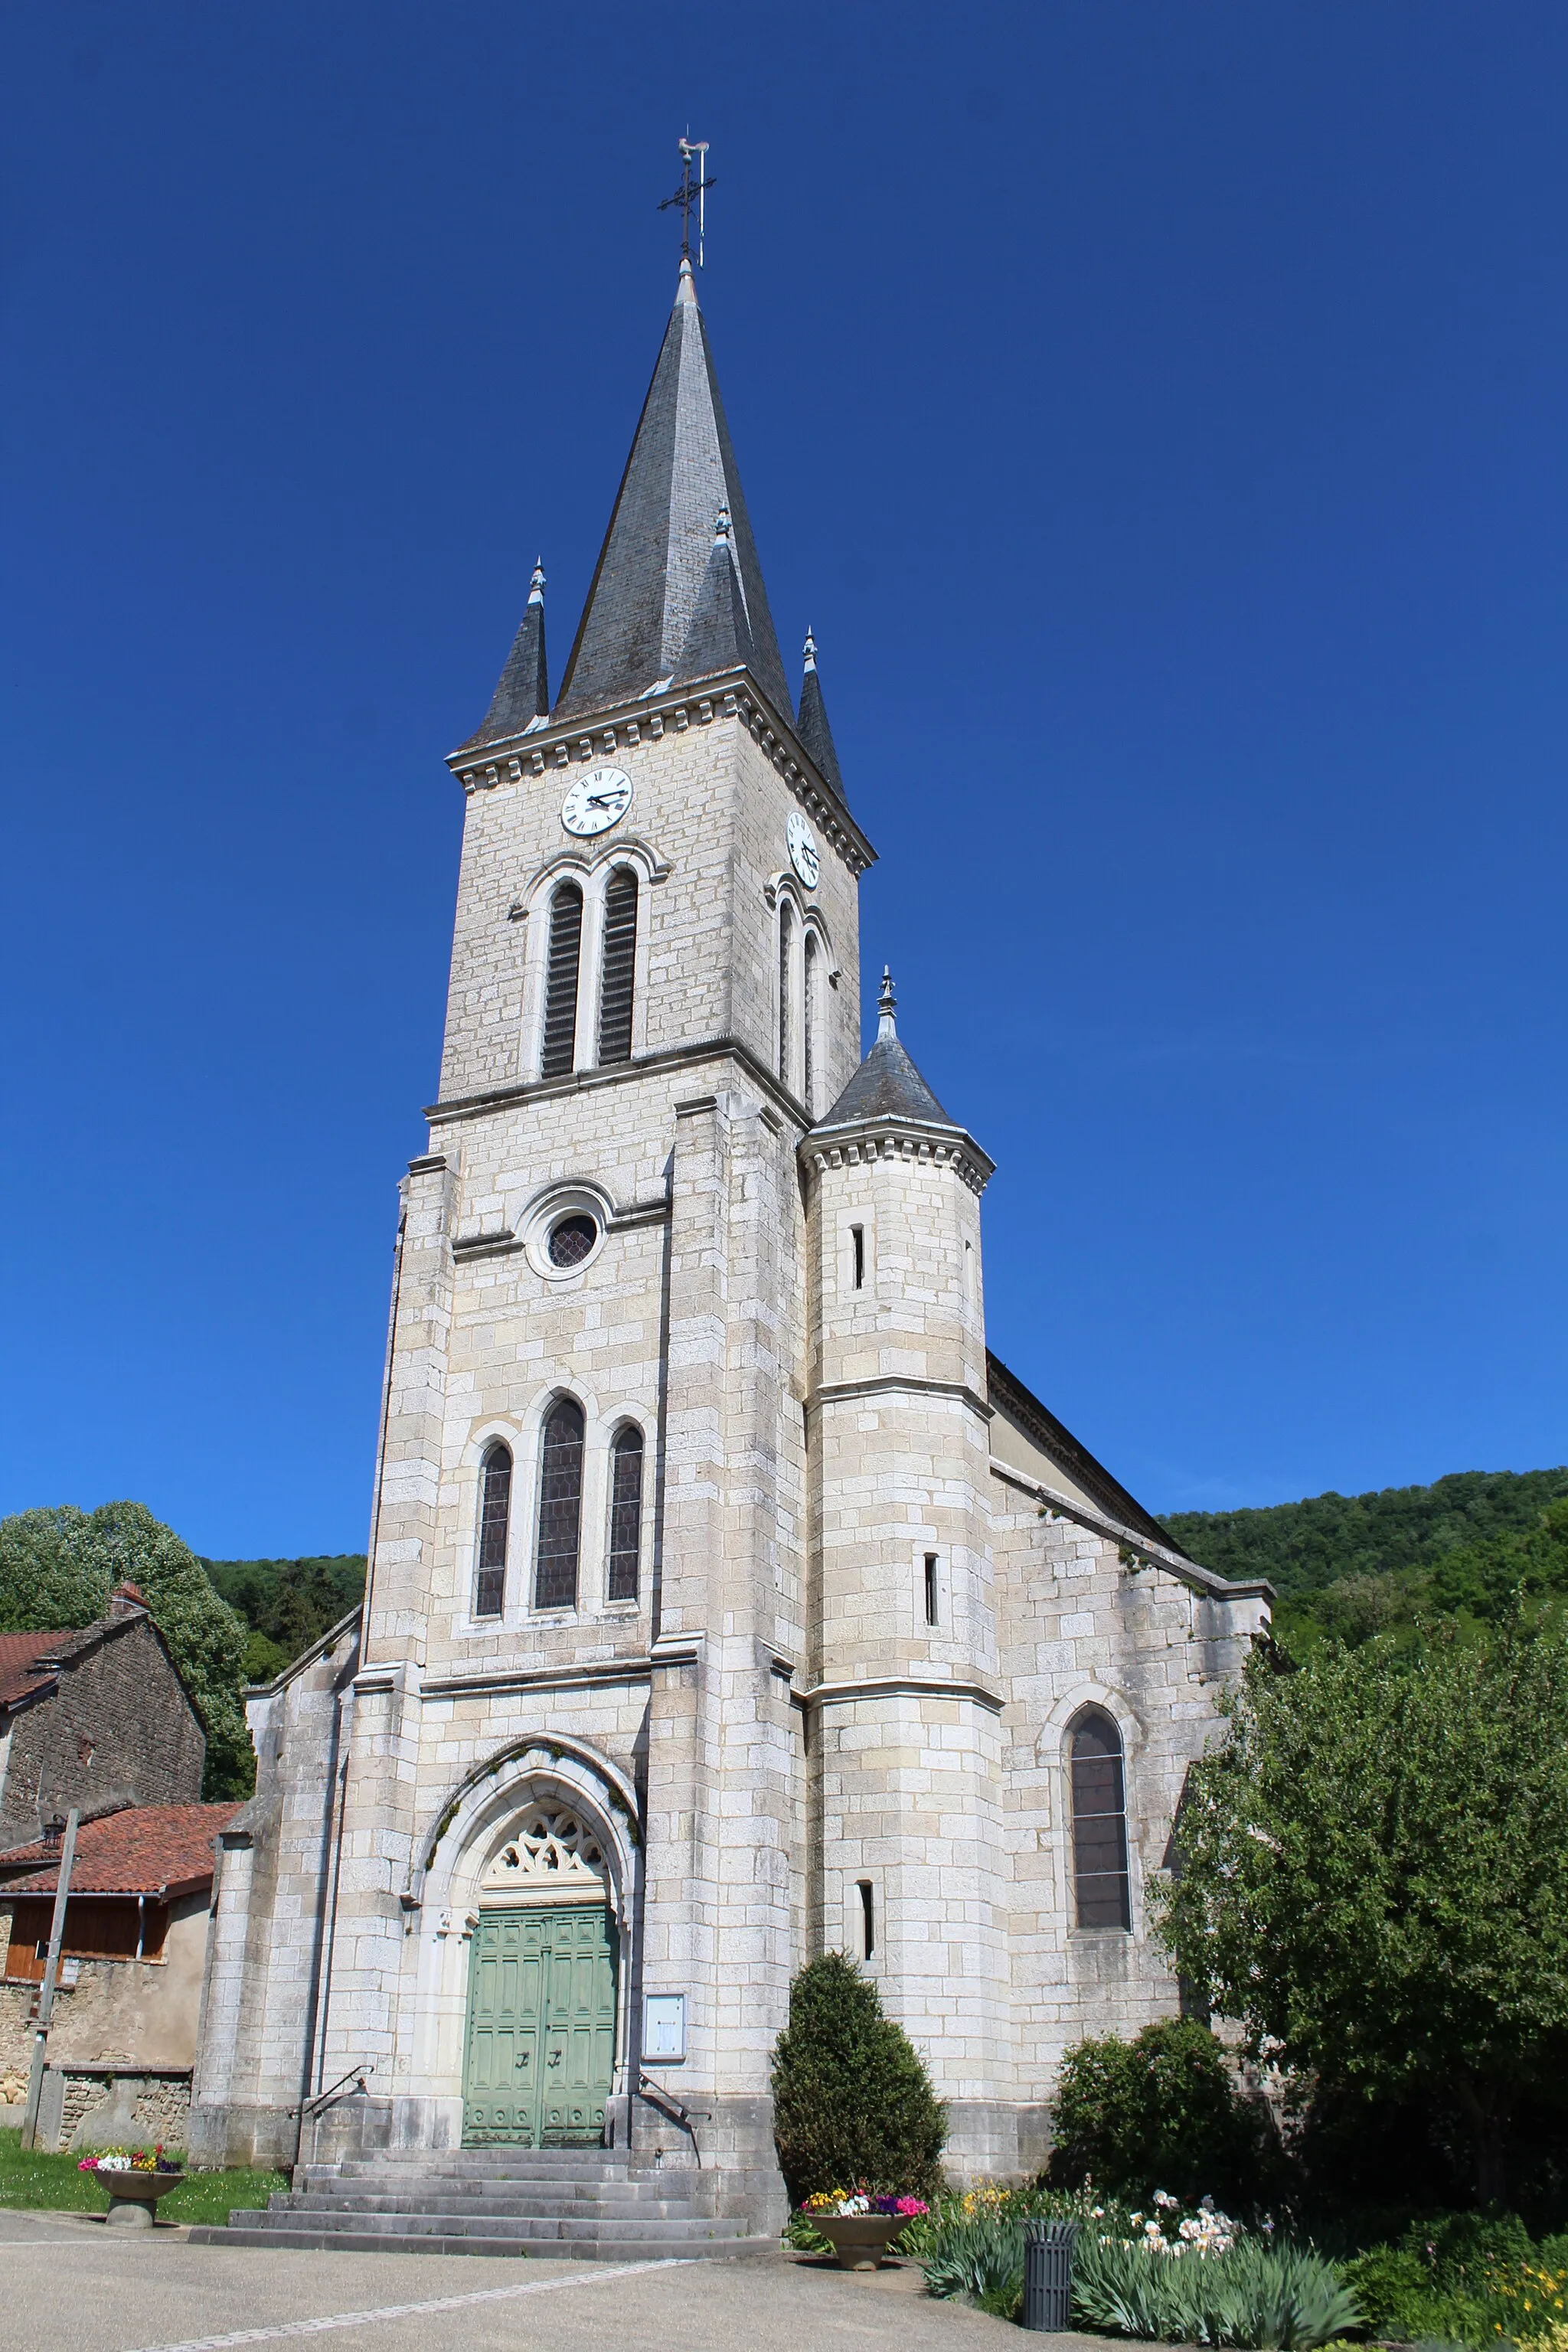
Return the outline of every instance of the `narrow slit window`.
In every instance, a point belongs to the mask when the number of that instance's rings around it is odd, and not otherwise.
[[[601,1066],[623,1063],[631,1059],[637,898],[637,874],[626,868],[616,868],[605,891],[599,1018],[598,1060]]]
[[[868,1961],[874,1955],[876,1947],[874,1887],[870,1881],[863,1880],[858,1883],[861,1911],[862,1944],[862,1957]]]
[[[790,1016],[791,974],[793,935],[793,912],[787,901],[780,908],[779,933],[778,1014],[778,1066],[780,1078],[787,1086],[790,1081],[790,1066],[792,1044],[792,1027]]]
[[[611,1601],[636,1601],[638,1591],[644,1451],[643,1431],[629,1426],[619,1433],[613,1448],[611,1519],[606,1598]]]
[[[850,1229],[852,1265],[852,1285],[856,1290],[863,1289],[865,1282],[865,1237],[863,1225],[855,1224]]]
[[[542,1451],[534,1605],[540,1609],[574,1607],[577,1598],[584,1424],[581,1409],[572,1399],[563,1399],[552,1410],[544,1426]]]
[[[819,949],[816,934],[808,929],[805,935],[803,955],[803,1012],[804,1099],[808,1108],[815,1107]]]
[[[925,1622],[928,1627],[935,1627],[938,1622],[938,1555],[925,1555],[923,1569],[923,1590]]]
[[[508,1542],[512,1457],[506,1444],[497,1442],[486,1448],[481,1465],[481,1497],[479,1539],[474,1598],[475,1617],[497,1616],[503,1609]]]
[[[563,883],[552,898],[548,950],[543,1038],[541,1066],[542,1077],[569,1075],[574,1068],[584,898],[578,884]]]
[[[1109,1717],[1097,1709],[1081,1719],[1071,1737],[1070,1765],[1077,1919],[1079,1927],[1130,1930],[1131,1923],[1123,1755],[1120,1734]]]

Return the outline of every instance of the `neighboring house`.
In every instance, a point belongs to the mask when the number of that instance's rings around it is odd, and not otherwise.
[[[100,2145],[141,2138],[184,2146],[205,1967],[216,1837],[241,1808],[230,1803],[131,1806],[84,1823],[79,1832],[62,1942],[63,1965],[48,2045],[49,2067],[40,2110],[41,2145]],[[0,1854],[0,2095],[15,2103],[24,2098],[33,2039],[30,2021],[45,1968],[61,1849],[57,1834]]]
[[[48,1820],[76,1806],[87,1817],[132,1805],[194,1804],[201,1800],[205,1733],[161,1636],[134,1585],[121,1584],[111,1598],[107,1617],[84,1628],[0,1634],[0,1851],[39,1836]]]

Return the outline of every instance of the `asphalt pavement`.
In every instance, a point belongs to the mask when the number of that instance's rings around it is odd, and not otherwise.
[[[110,2229],[99,2216],[0,2210],[0,2352],[228,2352],[231,2347],[321,2340],[323,2352],[1002,2352],[1022,2331],[963,2306],[925,2297],[919,2271],[904,2264],[857,2274],[783,2252],[741,2258],[634,2264],[228,2248],[192,2244],[180,2228]],[[1108,2352],[1103,2339],[1059,2335],[1052,2352]]]

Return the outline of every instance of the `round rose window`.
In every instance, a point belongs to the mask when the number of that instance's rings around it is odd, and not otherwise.
[[[563,1218],[553,1226],[549,1236],[548,1254],[552,1265],[558,1268],[569,1268],[582,1263],[593,1250],[597,1238],[597,1227],[593,1218],[585,1214],[574,1214]]]

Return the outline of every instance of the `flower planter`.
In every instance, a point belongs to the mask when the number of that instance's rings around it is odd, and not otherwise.
[[[832,2242],[839,2266],[853,2269],[866,2264],[880,2268],[891,2240],[908,2225],[908,2216],[867,2213],[848,2216],[810,2215],[812,2225]]]
[[[153,2227],[157,2200],[182,2184],[183,2171],[99,2168],[90,2167],[94,2180],[110,2199],[107,2223],[135,2228]]]

